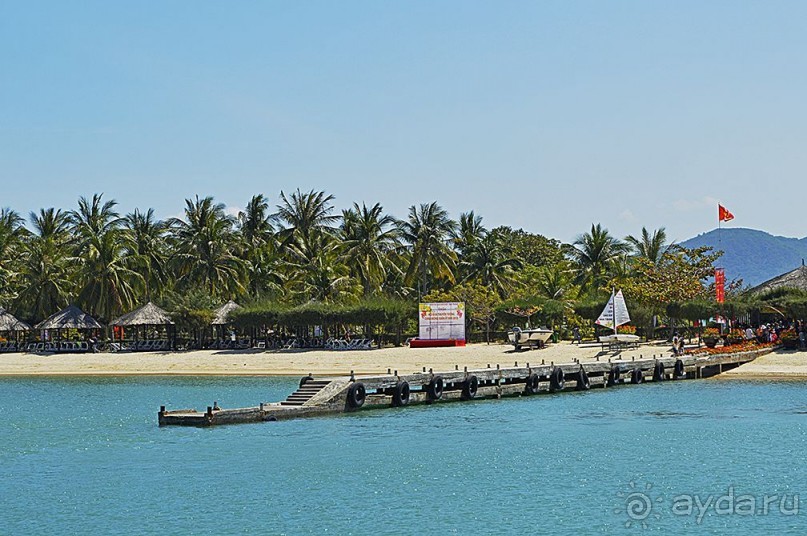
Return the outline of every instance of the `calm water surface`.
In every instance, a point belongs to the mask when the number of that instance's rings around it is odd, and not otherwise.
[[[536,533],[807,534],[807,385],[799,383],[756,383],[712,381],[671,382],[557,395],[364,412],[357,415],[201,429],[157,427],[158,406],[203,408],[217,399],[223,408],[281,399],[294,389],[297,379],[237,378],[90,378],[84,379],[0,379],[0,404],[5,418],[0,430],[0,534],[120,534],[253,534]],[[804,504],[793,502],[804,493]]]

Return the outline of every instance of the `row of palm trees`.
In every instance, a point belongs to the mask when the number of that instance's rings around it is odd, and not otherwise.
[[[253,196],[236,218],[227,214],[224,205],[209,197],[186,199],[183,218],[157,219],[152,209],[121,215],[114,200],[104,200],[101,194],[80,198],[75,210],[42,209],[25,219],[11,209],[0,210],[0,306],[9,307],[24,318],[39,320],[72,302],[106,321],[148,300],[163,301],[174,295],[202,294],[219,303],[228,299],[247,301],[276,300],[288,303],[339,302],[382,296],[415,300],[433,290],[447,290],[458,284],[482,285],[504,299],[523,288],[540,270],[544,293],[556,294],[573,285],[581,292],[598,292],[625,264],[624,259],[630,254],[659,260],[668,246],[663,229],[621,242],[597,224],[570,246],[504,227],[487,231],[480,216],[468,211],[455,222],[437,202],[412,206],[403,220],[384,213],[382,205],[355,204],[337,214],[333,196],[319,191],[299,191],[281,192],[274,208],[263,194]],[[553,252],[554,260],[541,267],[514,248],[512,236],[541,238]]]

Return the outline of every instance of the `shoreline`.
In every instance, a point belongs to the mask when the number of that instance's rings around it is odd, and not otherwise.
[[[778,349],[771,353],[760,357],[735,369],[726,371],[717,377],[722,380],[777,381],[807,381],[807,352]]]
[[[602,351],[600,344],[573,345],[566,341],[538,350],[524,350],[516,352],[510,344],[471,344],[464,347],[420,348],[397,347],[369,350],[342,351],[322,350],[202,350],[182,352],[141,352],[82,354],[0,354],[0,378],[94,376],[102,377],[123,376],[239,376],[290,377],[307,375],[326,376],[366,375],[384,374],[397,370],[404,375],[425,370],[445,371],[503,366],[511,366],[515,364],[570,363],[622,358],[626,360],[665,353],[666,347],[645,344],[636,349],[619,353]]]
[[[412,349],[403,347],[359,351],[291,350],[264,351],[260,350],[204,350],[184,352],[148,352],[81,354],[0,354],[0,378],[69,377],[295,377],[311,374],[318,377],[348,376],[352,371],[356,376],[386,374],[395,371],[406,374],[432,369],[440,372],[501,366],[553,364],[616,360],[629,360],[671,354],[666,344],[642,344],[638,348],[617,352],[602,351],[600,344],[574,345],[568,342],[560,342],[539,350],[523,350],[517,353],[509,344],[474,344],[462,347]],[[807,381],[807,353],[777,350],[739,367],[722,373],[715,378],[729,380],[786,381]]]

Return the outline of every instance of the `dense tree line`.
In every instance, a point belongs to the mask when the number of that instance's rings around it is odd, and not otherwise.
[[[74,210],[47,208],[30,214],[27,219],[9,208],[0,211],[0,304],[26,320],[38,321],[72,302],[105,322],[149,300],[176,308],[204,308],[232,299],[253,307],[263,303],[284,309],[312,303],[344,307],[371,300],[390,299],[415,303],[419,298],[467,300],[473,323],[489,329],[492,321],[525,319],[547,323],[574,322],[586,304],[603,302],[613,286],[630,288],[629,300],[647,308],[649,314],[663,313],[665,303],[708,298],[711,263],[717,256],[707,250],[687,250],[667,242],[664,228],[619,240],[597,223],[570,244],[508,227],[486,228],[482,217],[471,211],[455,220],[436,202],[411,206],[403,219],[385,213],[381,204],[354,204],[338,213],[332,196],[324,192],[281,192],[274,204],[262,194],[253,196],[237,216],[228,215],[224,205],[209,197],[185,199],[184,217],[158,220],[151,209],[121,215],[115,202],[98,194],[80,198]]]

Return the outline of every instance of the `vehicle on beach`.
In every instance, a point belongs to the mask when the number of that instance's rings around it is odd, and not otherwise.
[[[513,327],[508,333],[509,342],[514,345],[516,350],[520,350],[522,346],[527,346],[531,348],[535,347],[540,348],[544,346],[554,332],[553,330],[544,328],[532,329],[522,329],[518,327]]]

